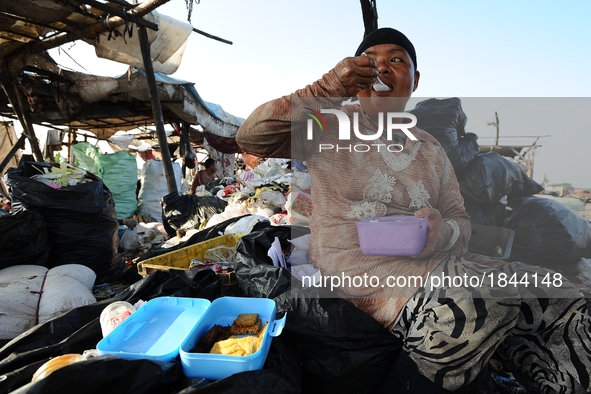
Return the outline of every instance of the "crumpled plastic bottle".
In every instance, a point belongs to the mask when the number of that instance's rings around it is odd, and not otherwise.
[[[133,305],[125,301],[116,301],[107,306],[101,313],[99,320],[101,325],[102,334],[104,338],[123,321],[133,313],[136,311]]]

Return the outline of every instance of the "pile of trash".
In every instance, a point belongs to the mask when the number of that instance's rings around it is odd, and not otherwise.
[[[312,212],[312,199],[310,193],[311,181],[309,173],[305,169],[299,170],[292,167],[290,160],[270,158],[252,169],[248,168],[235,177],[227,177],[198,187],[194,195],[180,195],[176,192],[163,197],[163,223],[172,237],[165,246],[174,246],[184,241],[200,230],[210,228],[227,220],[246,215],[252,215],[248,223],[241,223],[242,226],[227,230],[237,233],[249,233],[257,222],[268,221],[274,225],[293,225],[308,226]]]
[[[286,226],[287,228],[298,227],[307,228],[312,214],[312,198],[310,194],[311,178],[305,167],[300,162],[293,166],[291,161],[283,159],[268,159],[254,168],[247,168],[237,176],[224,178],[198,187],[194,195],[181,195],[173,193],[163,197],[163,226],[169,230],[171,237],[159,247],[160,251],[172,251],[192,244],[196,234],[222,226],[224,231],[213,232],[218,236],[233,234],[247,235],[266,225],[274,227]],[[317,281],[320,275],[319,270],[308,263],[308,252],[310,237],[309,233],[296,237],[271,239],[269,245],[265,247],[265,262],[267,257],[274,266],[284,268],[299,280],[305,275]],[[152,253],[139,257],[137,263],[162,253],[154,249]],[[203,265],[195,265],[199,270]]]

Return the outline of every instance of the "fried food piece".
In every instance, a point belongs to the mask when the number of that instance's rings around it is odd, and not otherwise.
[[[230,332],[230,326],[224,326],[216,324],[202,337],[193,349],[191,349],[191,352],[200,353],[209,353],[212,348],[216,342],[227,339],[232,335]]]
[[[230,330],[229,330],[231,335],[255,335],[259,333],[261,326],[261,324],[260,319],[257,318],[256,322],[253,324],[249,326],[241,326],[233,324],[234,325],[230,326]]]
[[[261,322],[257,313],[250,313],[248,314],[239,314],[233,323],[230,329],[230,333],[233,335],[256,335],[260,330],[261,326]]]
[[[231,335],[229,331],[229,326],[223,326],[216,324],[209,330],[201,340],[206,347],[210,348],[218,341],[226,339]]]
[[[239,314],[235,320],[234,319],[233,325],[243,327],[249,327],[255,325],[258,320],[260,325],[260,321],[258,317],[258,314],[254,313],[250,313],[248,314]]]

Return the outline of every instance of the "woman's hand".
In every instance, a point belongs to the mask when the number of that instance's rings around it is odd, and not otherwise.
[[[416,218],[428,218],[428,227],[426,243],[422,251],[418,254],[410,257],[416,259],[423,259],[428,257],[441,250],[448,242],[453,232],[451,226],[444,221],[439,210],[432,208],[427,207],[417,210],[414,214]]]
[[[339,79],[348,92],[349,96],[356,96],[358,92],[374,84],[379,73],[376,60],[368,56],[358,56],[356,57],[347,57],[337,64],[334,69]]]

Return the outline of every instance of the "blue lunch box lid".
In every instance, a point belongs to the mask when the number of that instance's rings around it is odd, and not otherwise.
[[[158,297],[149,301],[123,321],[97,344],[97,350],[100,355],[112,355],[128,359],[148,359],[160,361],[170,361],[178,355],[181,344],[189,333],[197,324],[212,302],[206,299],[177,297]]]

